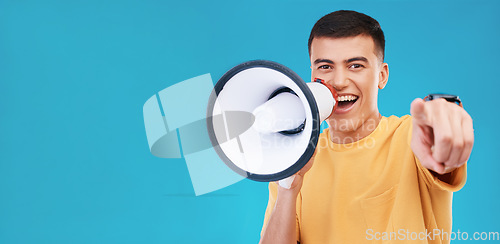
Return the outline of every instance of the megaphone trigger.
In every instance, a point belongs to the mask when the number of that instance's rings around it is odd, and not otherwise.
[[[291,175],[293,176],[290,176],[284,179],[278,181],[280,186],[286,189],[290,189],[291,186],[295,178],[295,175]]]

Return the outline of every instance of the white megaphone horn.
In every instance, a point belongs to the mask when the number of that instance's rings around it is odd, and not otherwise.
[[[210,139],[219,157],[235,172],[247,178],[257,181],[280,181],[280,185],[289,188],[293,180],[292,176],[297,172],[307,163],[314,153],[319,138],[321,122],[331,116],[337,105],[337,94],[333,87],[319,79],[307,84],[294,72],[281,64],[264,60],[254,60],[237,65],[222,76],[215,86],[209,101],[207,112],[207,125]],[[245,112],[254,116],[235,116],[238,112]],[[248,125],[243,132],[238,124]]]

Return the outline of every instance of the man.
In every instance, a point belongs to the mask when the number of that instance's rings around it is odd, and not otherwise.
[[[452,219],[451,213],[452,192],[459,190],[466,182],[466,164],[472,149],[474,138],[472,120],[456,97],[448,96],[448,101],[440,97],[427,101],[417,98],[411,104],[410,114],[399,118],[395,116],[384,117],[379,114],[377,103],[378,90],[385,87],[389,76],[388,64],[384,62],[385,37],[377,21],[366,15],[352,11],[337,11],[322,17],[314,26],[309,37],[309,49],[312,73],[311,78],[319,78],[333,86],[339,96],[337,110],[328,120],[329,128],[322,133],[313,159],[297,174],[290,188],[286,189],[273,182],[269,184],[270,195],[262,233],[261,243],[300,243],[305,244],[348,243],[408,241],[415,243],[449,243]]]

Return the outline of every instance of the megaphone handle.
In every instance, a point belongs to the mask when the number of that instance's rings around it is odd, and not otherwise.
[[[284,179],[280,180],[279,181],[279,185],[284,188],[289,189],[290,189],[291,185],[292,184],[295,177],[295,175],[291,175],[293,176],[290,176]]]

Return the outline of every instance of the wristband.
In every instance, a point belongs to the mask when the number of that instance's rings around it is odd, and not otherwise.
[[[442,98],[449,102],[455,103],[461,107],[463,107],[462,103],[459,97],[455,95],[447,94],[428,94],[424,99],[424,101],[429,101],[437,99]]]

